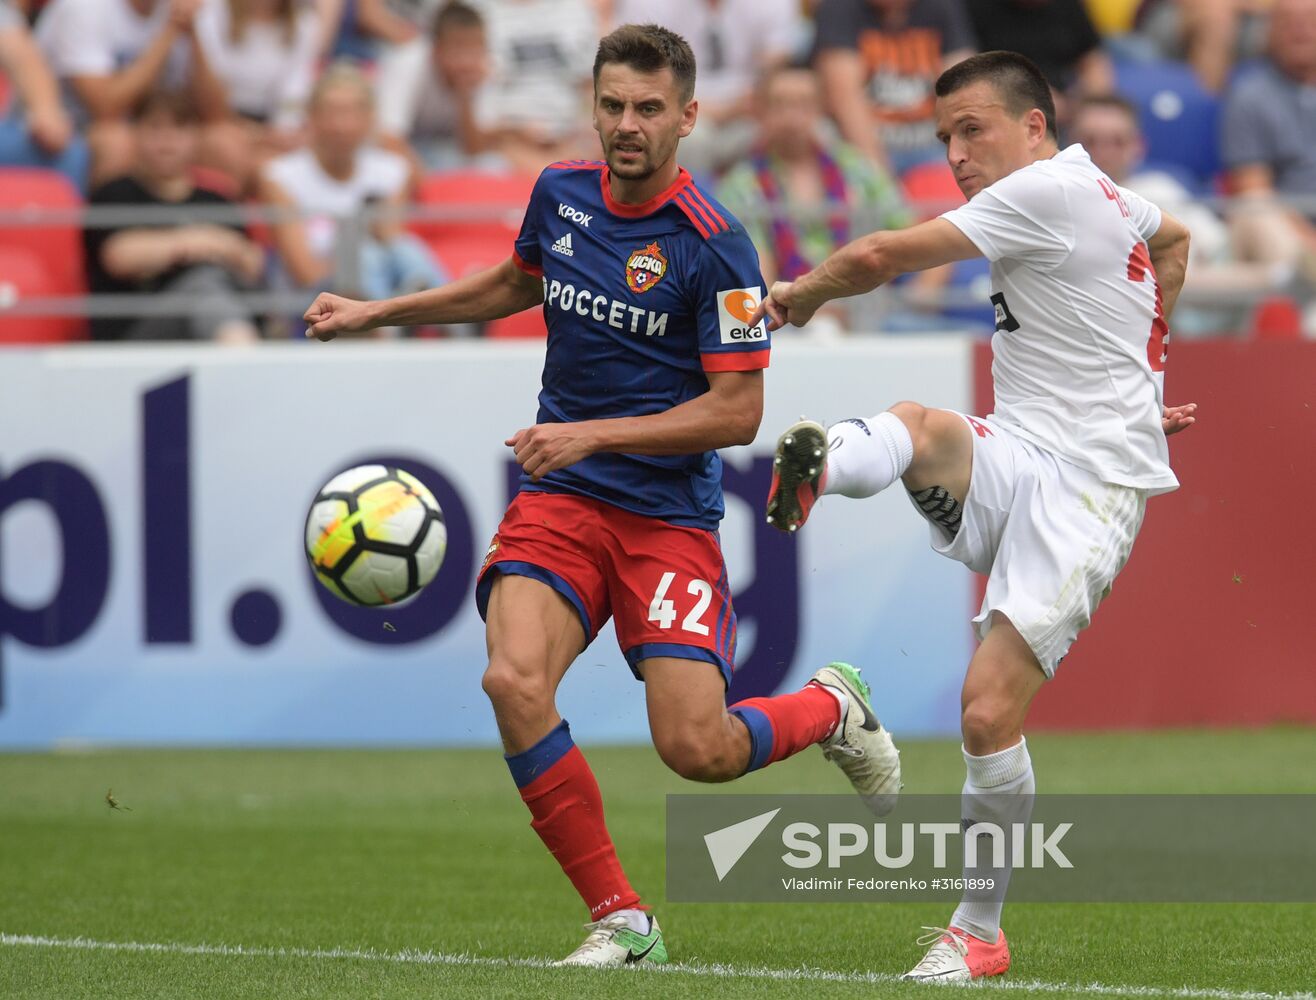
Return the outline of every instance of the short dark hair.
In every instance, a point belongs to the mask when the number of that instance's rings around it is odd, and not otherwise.
[[[997,50],[976,54],[950,67],[941,74],[935,85],[935,95],[940,99],[982,80],[989,81],[1001,97],[1006,108],[1012,115],[1021,116],[1035,108],[1042,111],[1045,117],[1047,134],[1053,140],[1058,141],[1055,106],[1050,87],[1044,75],[1031,60],[1015,52]]]
[[[485,25],[484,20],[478,10],[461,0],[449,0],[438,12],[433,23],[432,37],[438,39],[445,33],[454,29],[483,29]]]
[[[626,24],[600,39],[593,68],[593,78],[596,89],[602,66],[612,63],[626,65],[640,72],[653,73],[666,68],[670,69],[679,88],[684,103],[693,97],[696,79],[696,67],[695,58],[689,45],[683,37],[667,29],[654,24]]]
[[[196,105],[189,93],[179,89],[158,89],[149,91],[134,104],[131,111],[131,119],[135,124],[159,114],[169,117],[174,124],[188,126],[200,124],[200,115]]]

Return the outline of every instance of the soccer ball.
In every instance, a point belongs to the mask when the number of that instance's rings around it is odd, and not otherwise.
[[[376,606],[394,604],[412,597],[435,577],[446,551],[447,534],[442,512],[431,491],[412,474],[394,467],[364,465],[339,473],[321,489],[310,507],[305,529],[305,551],[318,580],[334,595],[353,604]]]

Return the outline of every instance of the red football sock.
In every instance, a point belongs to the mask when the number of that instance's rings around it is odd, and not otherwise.
[[[565,721],[536,746],[507,760],[522,797],[532,814],[532,826],[558,862],[589,909],[593,921],[617,910],[640,907],[640,898],[626,879],[605,823],[601,791],[583,755],[572,742]]]
[[[746,699],[730,707],[729,711],[741,719],[749,731],[751,739],[751,757],[747,771],[752,771],[795,754],[829,736],[840,722],[840,708],[838,700],[820,685],[809,683],[799,691],[784,695]]]

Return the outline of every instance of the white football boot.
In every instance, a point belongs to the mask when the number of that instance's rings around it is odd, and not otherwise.
[[[942,983],[965,982],[984,977],[1004,974],[1010,967],[1010,954],[1003,931],[999,931],[995,945],[981,940],[958,928],[943,928],[923,927],[928,933],[918,938],[916,943],[921,946],[931,946],[921,961],[901,978],[907,980]]]
[[[834,662],[816,672],[811,682],[844,693],[848,704],[843,718],[830,738],[821,744],[825,756],[840,767],[870,810],[877,816],[886,815],[894,809],[902,785],[899,753],[891,737],[874,714],[869,700],[870,690],[857,668],[843,662]]]
[[[555,963],[556,966],[616,967],[637,963],[642,961],[659,964],[667,962],[668,956],[661,929],[656,919],[650,916],[650,929],[646,935],[632,930],[625,914],[613,913],[595,922],[585,924],[585,929],[590,932],[583,943],[567,957]]]

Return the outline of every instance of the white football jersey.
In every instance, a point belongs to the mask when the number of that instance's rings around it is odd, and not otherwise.
[[[1133,193],[1117,186],[1093,164],[1085,150],[1077,144],[1006,176],[943,217],[957,227],[990,261],[997,330],[992,341],[996,420],[1019,435],[1110,482],[1160,493],[1175,489],[1179,483],[1170,468],[1162,418],[1166,330],[1161,300],[1145,242],[1161,225],[1160,209]]]

